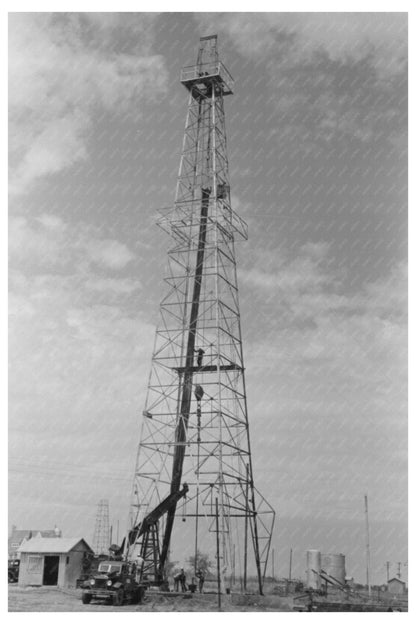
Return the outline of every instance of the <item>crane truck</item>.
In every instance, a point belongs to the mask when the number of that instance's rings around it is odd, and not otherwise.
[[[181,498],[185,497],[189,487],[185,482],[182,489],[170,494],[162,501],[136,525],[129,531],[120,548],[115,552],[114,559],[103,560],[99,564],[97,572],[83,583],[82,602],[87,605],[94,599],[100,599],[111,600],[113,605],[120,606],[126,601],[137,603],[141,602],[147,587],[154,586],[168,589],[167,579],[161,562],[159,538],[159,520],[174,507]]]

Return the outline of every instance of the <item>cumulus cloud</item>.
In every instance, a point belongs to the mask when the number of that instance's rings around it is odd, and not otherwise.
[[[321,13],[303,14],[285,14],[283,22],[284,26],[298,38],[301,54],[310,55],[322,50],[326,52],[330,59],[344,61],[352,60],[356,61],[370,57],[371,62],[381,78],[386,78],[405,69],[407,58],[407,18],[405,13]]]
[[[102,292],[110,292],[116,294],[129,294],[141,288],[140,280],[134,280],[130,278],[104,278],[94,277],[86,281],[86,288],[87,288],[93,291]]]
[[[356,401],[363,392],[366,400],[375,405],[382,395],[386,400],[383,410],[384,424],[388,425],[390,409],[397,409],[403,418],[404,389],[406,384],[407,322],[407,273],[404,263],[396,264],[389,275],[364,285],[359,291],[350,294],[339,292],[339,279],[325,267],[326,244],[305,244],[298,257],[281,264],[275,271],[258,268],[239,273],[243,288],[250,287],[253,297],[260,292],[266,307],[274,310],[277,321],[259,329],[257,340],[249,344],[248,353],[257,370],[264,370],[264,362],[279,377],[285,377],[285,388],[279,387],[279,404],[288,407],[295,401],[298,408],[303,405],[305,410],[313,410],[314,401],[318,400],[321,412],[330,413],[345,411],[347,393],[356,393]],[[260,402],[267,411],[274,404],[265,391]],[[338,388],[338,399],[344,394],[344,400],[328,400],[333,388]],[[310,384],[310,392],[292,391],[294,386]],[[285,375],[292,368],[295,375]],[[314,368],[310,368],[310,362],[314,362]],[[289,314],[284,313],[289,308]]]
[[[93,266],[118,271],[127,266],[136,256],[125,244],[113,239],[103,238],[98,228],[85,223],[80,223],[71,226],[67,224],[60,218],[50,214],[44,213],[34,219],[27,217],[11,217],[9,221],[9,250],[12,266],[25,266],[29,271],[44,270],[55,271],[60,268],[65,268],[70,273],[76,272],[80,267],[87,268],[91,271]],[[108,288],[118,282],[109,280],[107,284]]]
[[[134,53],[115,50],[110,46],[112,29],[120,27],[120,19],[86,14],[20,14],[9,15],[9,53],[10,191],[15,194],[26,191],[36,179],[58,172],[87,157],[90,129],[95,119],[105,112],[113,114],[125,111],[133,101],[137,108],[140,103],[163,92],[166,84],[166,73],[162,57],[149,54],[149,36],[152,20],[151,16],[136,16],[131,22],[144,37],[137,37]],[[102,28],[89,31],[90,21],[94,24],[101,20]],[[129,20],[123,18],[124,28],[129,28]],[[153,89],[143,88],[151,83]]]
[[[385,77],[400,72],[405,68],[407,56],[407,18],[405,13],[279,13],[240,13],[200,14],[198,17],[204,25],[215,26],[230,36],[242,55],[256,59],[266,59],[272,55],[276,63],[293,64],[308,61],[318,53],[325,53],[331,60],[345,62],[369,59],[380,76]]]
[[[24,152],[20,161],[13,170],[10,188],[12,192],[16,192],[27,187],[32,181],[45,175],[55,173],[85,158],[87,153],[84,137],[84,133],[87,129],[89,120],[86,116],[78,113],[70,113],[66,117],[45,122],[29,143],[22,147]],[[15,125],[11,132],[19,132]],[[18,142],[22,145],[24,142],[21,137]]]
[[[337,281],[336,277],[327,270],[325,261],[330,249],[329,245],[323,241],[319,243],[308,243],[302,246],[296,256],[291,258],[287,256],[282,252],[278,254],[273,250],[260,250],[252,268],[240,270],[239,279],[241,283],[251,289],[255,297],[259,297],[266,301],[269,306],[274,306],[286,318],[288,313],[292,319],[305,320],[314,316],[317,310],[324,306],[328,309],[345,308],[348,302],[336,289]]]
[[[150,13],[85,12],[85,13],[73,15],[72,19],[82,24],[85,34],[89,46],[108,47],[119,47],[124,48],[127,46],[132,51],[149,54],[154,40],[154,32],[153,25],[158,13],[154,12]],[[120,47],[120,38],[122,42]]]
[[[365,144],[384,134],[392,145],[406,125],[406,105],[404,98],[407,62],[407,18],[405,13],[227,13],[223,14],[202,14],[197,18],[205,27],[217,29],[231,39],[242,56],[256,63],[263,73],[268,76],[267,89],[273,97],[274,106],[279,115],[279,126],[276,131],[281,142],[291,143],[294,149],[312,155],[317,143],[326,144],[334,139],[352,139]]]
[[[265,289],[269,292],[273,291],[286,293],[312,290],[328,281],[329,277],[325,275],[324,271],[319,270],[319,262],[312,256],[304,253],[292,261],[288,262],[276,272],[257,268],[253,268],[247,271],[243,271],[241,275],[242,280],[257,288]]]
[[[34,264],[54,266],[61,264],[64,258],[66,246],[62,244],[64,240],[63,236],[62,226],[63,222],[59,220],[61,229],[59,230],[51,230],[47,223],[42,225],[42,222],[30,224],[27,218],[23,217],[11,217],[9,220],[9,254],[11,262],[26,263],[33,266]]]
[[[133,253],[129,251],[125,245],[113,240],[102,240],[98,241],[89,242],[87,249],[90,257],[95,263],[103,265],[108,268],[117,270],[122,268],[128,264],[135,257]]]
[[[138,405],[144,404],[144,386],[137,378],[147,378],[154,326],[137,312],[137,291],[142,287],[136,277],[127,275],[127,265],[135,258],[127,246],[116,240],[102,237],[97,229],[84,223],[70,224],[52,214],[45,213],[35,217],[10,218],[9,337],[9,387],[10,409],[9,448],[12,459],[12,478],[21,470],[23,457],[29,457],[30,471],[23,465],[24,479],[18,479],[20,493],[24,499],[12,498],[23,514],[27,512],[27,501],[33,496],[32,514],[39,518],[45,504],[49,504],[50,489],[65,488],[65,474],[69,474],[71,481],[67,488],[68,501],[74,515],[79,508],[92,510],[97,502],[86,499],[92,493],[82,476],[73,467],[82,463],[98,477],[108,473],[106,466],[110,453],[119,476],[127,485],[132,474],[136,440],[134,436],[123,436],[123,441],[114,446],[113,441],[119,436],[120,428],[136,430]],[[82,510],[76,521],[85,535],[90,533],[89,519]],[[48,466],[57,462],[70,466],[67,471],[50,471]],[[113,502],[118,497],[117,478],[113,483]],[[120,505],[128,505],[126,498],[120,496]],[[60,511],[60,523],[66,520]],[[46,473],[47,479],[38,479]]]
[[[120,430],[136,432],[138,407],[144,403],[144,385],[137,380],[147,378],[154,327],[127,309],[124,302],[131,292],[123,293],[114,300],[100,290],[100,296],[90,297],[90,284],[82,281],[79,276],[39,275],[29,279],[17,272],[11,276],[9,339],[10,368],[9,381],[10,412],[9,449],[11,457],[16,461],[29,456],[31,465],[38,463],[40,470],[45,470],[45,461],[69,463],[70,483],[67,487],[74,517],[80,504],[92,510],[97,502],[85,496],[101,496],[81,482],[77,488],[77,472],[72,469],[75,465],[84,464],[97,480],[98,492],[106,470],[99,468],[100,463],[106,464],[111,456],[111,465],[125,476],[126,487],[132,473],[136,442],[135,435],[120,435]],[[47,474],[47,479],[35,478],[31,469],[23,482],[19,481],[19,493],[29,496],[36,492],[32,513],[37,517],[55,485],[56,473]],[[91,530],[88,517],[81,512],[76,521],[87,536]],[[106,483],[106,496],[111,495],[113,505],[118,496],[117,483]],[[66,520],[63,509],[59,514],[60,521],[72,525],[72,520]],[[56,485],[62,488],[66,483],[60,473]],[[83,501],[75,494],[78,490],[86,493]],[[125,496],[120,496],[120,504],[129,504]]]
[[[261,297],[268,305],[279,311],[285,327],[289,317],[295,325],[299,322],[316,321],[325,318],[333,322],[342,316],[368,315],[369,319],[390,320],[405,326],[407,311],[407,268],[403,262],[396,264],[388,275],[373,282],[365,283],[360,290],[347,295],[340,274],[329,269],[330,245],[324,241],[307,243],[300,247],[297,254],[293,257],[273,251],[261,250],[257,253],[253,266],[239,271],[239,280],[243,286],[250,289],[253,297]]]
[[[269,494],[284,501],[283,515],[292,519],[303,513],[310,513],[326,522],[329,509],[345,518],[355,514],[351,501],[357,498],[357,481],[360,488],[370,487],[374,498],[373,520],[383,521],[386,509],[394,509],[404,523],[406,516],[407,382],[407,273],[404,263],[397,263],[388,275],[363,285],[361,289],[353,293],[338,287],[339,277],[330,271],[325,260],[329,252],[326,244],[305,244],[296,258],[279,260],[275,269],[260,264],[254,272],[240,272],[241,291],[250,288],[251,311],[257,317],[257,333],[245,342],[248,394],[251,426],[262,433],[255,437],[253,455],[256,459],[256,469],[268,475],[270,455],[274,456],[276,469],[269,481]],[[265,315],[260,315],[256,297],[259,293]],[[338,497],[341,490],[349,505]],[[316,492],[309,501],[308,492]],[[320,484],[318,494],[316,488],[317,478]],[[334,486],[338,493],[333,501]],[[376,503],[384,500],[385,507]]]
[[[43,213],[35,219],[48,230],[55,231],[53,232],[66,231],[66,225],[62,219],[56,215]]]

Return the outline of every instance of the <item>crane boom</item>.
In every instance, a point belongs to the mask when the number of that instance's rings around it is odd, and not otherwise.
[[[203,188],[202,193],[200,223],[194,285],[190,318],[183,386],[180,413],[175,432],[175,446],[173,462],[171,488],[171,495],[178,491],[182,475],[185,451],[184,445],[190,412],[196,331],[199,308],[207,228],[207,220],[210,192],[210,188]],[[169,508],[160,561],[163,568],[167,558],[176,509],[176,503]]]
[[[151,526],[154,526],[164,514],[168,512],[179,500],[185,496],[189,489],[187,484],[185,483],[182,489],[174,492],[169,495],[138,524],[134,528],[130,530],[128,538],[130,545],[134,544],[138,538],[139,538],[149,530]]]

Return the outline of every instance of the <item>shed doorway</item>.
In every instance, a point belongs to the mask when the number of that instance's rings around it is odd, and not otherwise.
[[[45,556],[44,559],[43,584],[47,586],[53,586],[58,584],[59,562],[59,556]]]

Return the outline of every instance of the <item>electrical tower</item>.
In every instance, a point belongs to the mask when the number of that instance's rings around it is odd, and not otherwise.
[[[160,306],[160,320],[157,328],[135,472],[131,510],[131,524],[136,524],[166,496],[178,492],[182,484],[188,484],[187,496],[169,509],[161,529],[160,570],[164,569],[172,543],[176,559],[195,555],[196,569],[198,551],[218,555],[222,587],[240,575],[246,587],[247,573],[256,573],[261,594],[269,552],[275,513],[254,486],[247,408],[239,300],[234,242],[247,239],[247,226],[231,207],[224,109],[224,97],[233,94],[234,80],[217,56],[217,35],[201,38],[196,64],[182,69],[181,82],[190,95],[174,205],[162,212],[157,224],[170,235],[165,295]]]
[[[108,554],[108,550],[110,545],[109,511],[109,503],[107,499],[101,499],[98,504],[96,517],[93,541],[93,549],[96,554]]]

